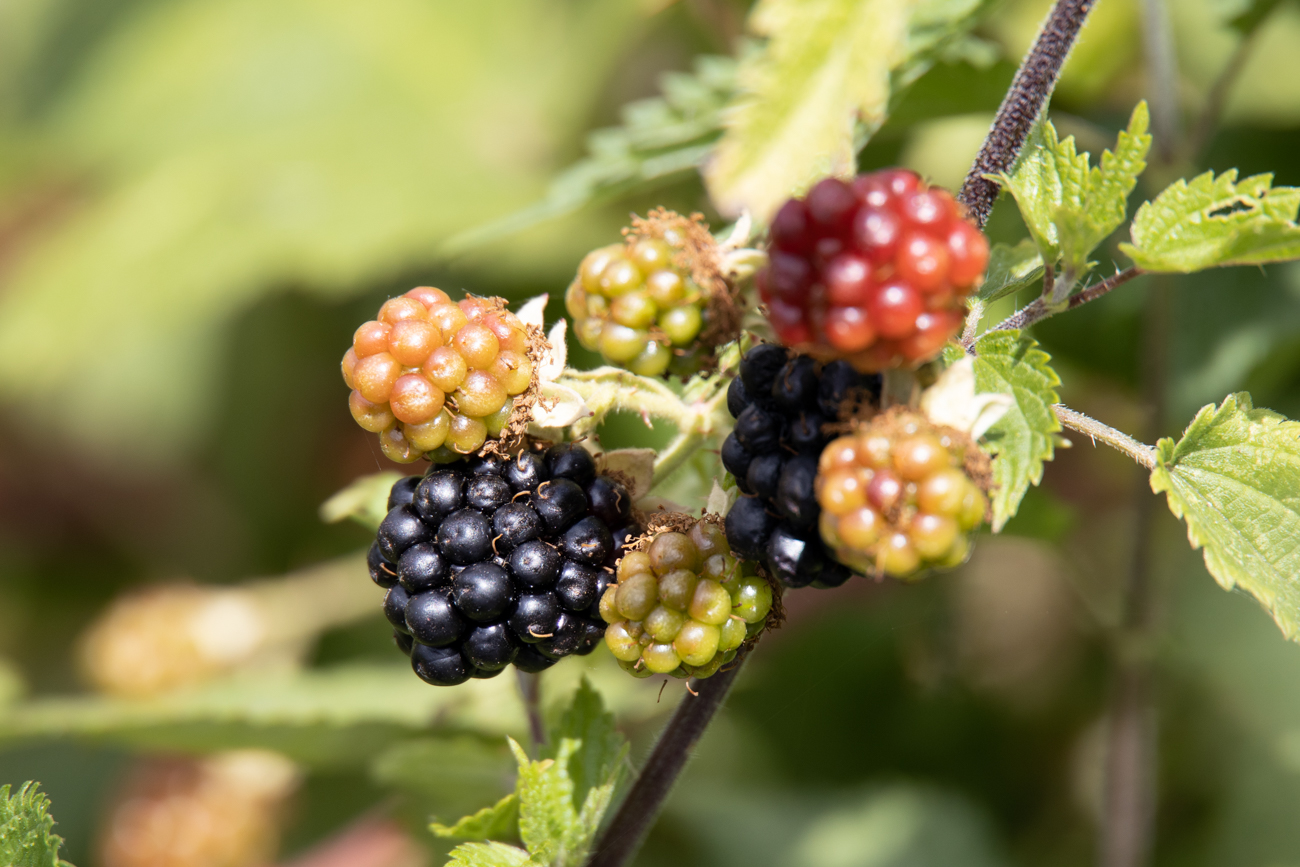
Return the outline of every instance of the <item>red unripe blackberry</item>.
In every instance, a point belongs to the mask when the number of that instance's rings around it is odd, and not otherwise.
[[[509,458],[486,456],[433,466],[424,477],[410,477],[393,484],[388,511],[367,558],[370,579],[387,590],[382,607],[400,649],[410,657],[416,675],[434,685],[454,685],[470,679],[492,677],[512,662],[525,671],[537,672],[566,655],[590,653],[600,642],[606,628],[598,607],[625,547],[618,541],[638,538],[643,532],[632,513],[630,494],[616,479],[598,475],[590,454],[575,444],[558,444],[541,453],[526,451]]]
[[[933,358],[961,326],[966,298],[983,278],[990,252],[986,237],[964,216],[964,211],[947,191],[924,185],[913,172],[895,169],[861,176],[848,183],[831,177],[816,183],[804,198],[787,201],[777,212],[770,228],[769,263],[755,278],[769,320],[781,343],[823,360],[848,359],[858,370],[873,371],[902,364],[914,364]]]
[[[774,602],[772,586],[732,554],[721,525],[679,515],[664,519],[617,562],[617,581],[605,588],[598,604],[601,616],[608,625],[604,641],[622,667],[634,675],[670,674],[676,677],[708,677],[733,658],[743,642],[765,629]]]
[[[390,460],[408,464],[432,452],[441,461],[478,451],[487,442],[526,425],[527,394],[533,385],[537,339],[498,299],[469,297],[455,304],[438,288],[420,287],[383,303],[376,320],[360,325],[340,367],[346,384],[353,390],[348,403],[353,416],[362,429],[379,434],[381,449]]]
[[[689,218],[659,208],[644,219],[635,218],[624,243],[602,247],[586,255],[564,298],[580,344],[601,354],[606,362],[646,376],[673,374],[687,376],[711,364],[713,349],[734,339],[738,331],[740,312],[735,292],[721,271],[718,247],[699,214]]]
[[[822,538],[838,560],[864,573],[910,579],[926,568],[958,566],[969,553],[969,534],[983,522],[987,508],[987,458],[961,432],[936,426],[915,412],[899,409],[882,414],[856,434],[840,438],[829,444],[820,457],[816,489],[821,514],[819,522]]]

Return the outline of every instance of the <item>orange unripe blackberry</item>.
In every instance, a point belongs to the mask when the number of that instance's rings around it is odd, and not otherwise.
[[[962,562],[969,552],[969,534],[983,522],[988,506],[986,494],[986,458],[958,431],[933,425],[920,414],[897,409],[879,416],[860,432],[834,440],[821,454],[816,485],[822,539],[839,561],[866,574],[884,574],[901,579],[911,578],[927,567],[952,567]]]
[[[711,364],[713,350],[736,337],[740,314],[734,290],[722,273],[717,245],[698,214],[690,219],[660,208],[644,219],[636,218],[623,243],[600,248],[586,255],[564,297],[579,342],[586,348],[600,353],[606,362],[646,376],[673,374],[687,376]]]
[[[528,421],[522,417],[537,366],[537,339],[500,299],[468,297],[456,303],[435,287],[420,287],[383,303],[375,320],[360,325],[341,364],[341,375],[352,392],[348,401],[353,417],[363,429],[379,434],[381,449],[389,459],[406,464],[438,450],[440,458],[479,451],[489,439],[505,436]]]

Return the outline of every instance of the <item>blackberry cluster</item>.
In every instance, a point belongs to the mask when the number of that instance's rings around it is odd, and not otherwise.
[[[879,370],[901,363],[916,363],[934,357],[962,325],[966,298],[983,278],[989,255],[988,241],[946,190],[926,186],[914,172],[896,169],[861,175],[849,183],[832,177],[815,184],[805,198],[788,200],[772,219],[769,263],[755,278],[770,321],[782,344],[825,358],[848,358],[859,370]]]
[[[363,429],[378,433],[383,454],[397,463],[411,463],[426,455],[436,462],[450,461],[479,450],[490,437],[498,437],[509,422],[518,397],[530,389],[534,366],[526,327],[500,300],[469,296],[457,303],[435,287],[420,287],[383,304],[376,319],[359,326],[341,364],[343,377],[352,392],[348,401],[354,418]]]
[[[910,411],[889,412],[878,417],[859,433],[834,440],[820,456],[816,495],[822,510],[820,524],[822,537],[840,560],[867,574],[884,574],[901,579],[911,578],[929,567],[953,567],[964,561],[970,550],[969,534],[983,522],[989,505],[981,485],[970,475],[967,464],[986,460],[964,435],[950,429],[936,427],[923,417]]]
[[[824,364],[771,343],[752,347],[741,360],[739,376],[730,384],[726,402],[737,423],[720,450],[724,467],[734,476],[743,495],[726,516],[726,538],[737,555],[765,564],[770,573],[788,587],[840,585],[852,575],[849,569],[833,560],[823,546],[818,530],[820,511],[814,491],[820,454],[833,437],[823,432],[825,424],[838,420],[842,410],[856,402],[877,405],[881,388],[880,375],[860,374],[845,360]]]
[[[663,531],[656,533],[645,550],[628,551],[617,564],[617,584],[607,587],[598,608],[606,623],[605,642],[624,669],[639,678],[659,673],[682,677],[707,678],[732,659],[744,641],[763,630],[773,603],[772,587],[762,578],[747,572],[745,563],[732,555],[723,530],[717,524],[700,521],[687,532]]]
[[[659,376],[668,373],[687,376],[699,370],[712,351],[712,344],[726,343],[729,335],[707,342],[700,339],[718,313],[711,303],[723,284],[712,260],[713,239],[701,222],[661,209],[644,220],[638,219],[626,242],[599,248],[586,255],[565,295],[566,308],[573,321],[575,335],[585,348],[600,353],[606,362],[645,376]]]
[[[510,664],[528,672],[539,672],[565,656],[592,652],[606,631],[598,608],[624,546],[643,531],[632,515],[629,491],[611,477],[598,475],[590,453],[575,444],[558,444],[543,453],[525,452],[513,458],[482,456],[432,468],[423,478],[409,477],[396,482],[390,494],[388,511],[369,554],[370,577],[388,590],[383,607],[399,647],[410,655],[415,674],[433,685],[456,685],[470,678],[492,678]]]

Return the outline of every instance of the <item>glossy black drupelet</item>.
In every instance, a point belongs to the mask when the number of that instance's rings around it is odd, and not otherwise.
[[[643,532],[632,516],[630,493],[615,479],[598,475],[594,460],[580,445],[560,444],[540,453],[526,453],[516,458],[479,457],[433,467],[425,477],[406,477],[394,485],[389,498],[390,509],[366,558],[371,580],[387,590],[383,607],[399,648],[410,656],[415,673],[430,684],[453,685],[470,679],[496,676],[511,663],[524,672],[540,672],[565,655],[589,653],[602,641],[605,627],[597,609],[625,543]]]
[[[760,344],[750,349],[742,360],[738,377],[730,384],[726,402],[737,424],[721,447],[721,460],[743,494],[726,518],[728,544],[741,556],[761,563],[786,586],[838,586],[852,574],[849,570],[834,561],[821,543],[817,525],[820,512],[814,492],[818,456],[833,437],[823,428],[859,404],[878,404],[881,387],[881,376],[857,373],[847,362],[838,361],[823,365],[774,344]]]

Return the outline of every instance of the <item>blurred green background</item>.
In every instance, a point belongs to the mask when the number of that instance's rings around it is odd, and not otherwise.
[[[425,738],[422,715],[442,707],[407,673],[378,615],[330,630],[308,650],[299,674],[316,711],[233,712],[267,697],[235,688],[204,705],[84,704],[7,724],[4,709],[86,690],[77,662],[78,637],[124,591],[179,579],[215,586],[294,571],[365,546],[364,528],[320,523],[318,504],[359,475],[393,467],[348,416],[337,364],[354,328],[386,298],[420,283],[519,300],[547,291],[557,300],[584,251],[614,239],[630,213],[660,204],[712,213],[697,177],[687,173],[449,255],[448,240],[539,201],[555,174],[585,153],[584,135],[619,121],[621,105],[659,95],[663,74],[690,70],[698,54],[734,54],[748,7],[742,0],[371,0],[13,0],[0,4],[0,783],[43,782],[75,865],[101,865],[96,842],[136,753],[297,744],[305,779],[287,815],[280,858],[288,861],[363,816],[394,814],[416,841],[416,861],[439,857],[421,822],[484,805],[507,789],[510,765],[498,735],[523,730],[505,678]],[[912,587],[867,584],[787,596],[788,624],[760,646],[638,862],[647,865],[1080,865],[1093,862],[1120,595],[1132,559],[1141,476],[1124,458],[1078,441],[1058,457],[1002,538],[986,538],[968,567]],[[1219,591],[1163,506],[1153,523],[1158,798],[1156,865],[1300,865],[1300,655],[1249,598]],[[1279,266],[1168,279],[1165,314],[1152,315],[1150,277],[1036,330],[1062,375],[1064,402],[1147,439],[1178,433],[1199,406],[1246,387],[1259,405],[1300,417],[1300,266]],[[948,187],[958,185],[1049,2],[1007,0],[977,27],[982,51],[937,65],[915,85],[861,156],[862,168],[907,164]],[[1150,169],[1146,197],[1173,177],[1206,168],[1276,173],[1277,183],[1300,185],[1300,5],[1282,1],[1261,27],[1205,152]],[[1100,0],[1052,103],[1055,125],[1097,155],[1150,89],[1139,0]],[[1242,36],[1229,24],[1246,0],[1169,1],[1184,137]],[[640,758],[681,689],[619,679],[603,650],[543,685],[556,702],[584,670],[610,688]],[[392,674],[386,699],[328,679],[351,665]],[[654,444],[665,434],[619,418],[604,433],[606,446]],[[1013,207],[1002,204],[989,228],[996,241],[1024,235]]]

